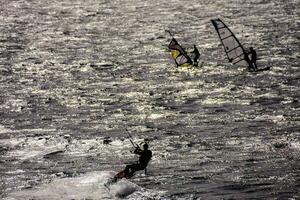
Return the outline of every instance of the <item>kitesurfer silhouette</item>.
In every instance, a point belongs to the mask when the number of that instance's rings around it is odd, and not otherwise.
[[[126,165],[125,169],[117,174],[110,180],[105,184],[111,184],[117,182],[119,179],[126,178],[128,179],[132,177],[136,171],[145,170],[145,174],[146,172],[146,168],[148,164],[151,159],[152,155],[152,151],[147,148],[149,148],[147,143],[146,142],[143,146],[143,149],[141,149],[137,144],[133,153],[139,155],[140,155],[138,163],[127,165]]]
[[[136,171],[143,170],[145,169],[146,171],[146,168],[152,156],[152,151],[147,148],[149,148],[147,143],[146,142],[143,146],[143,150],[139,148],[139,146],[138,145],[134,151],[134,154],[140,155],[139,160],[137,164],[133,164],[129,165],[126,166],[124,171],[127,176],[132,177]]]

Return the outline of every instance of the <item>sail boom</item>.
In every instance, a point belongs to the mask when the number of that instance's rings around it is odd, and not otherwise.
[[[244,61],[244,59],[241,59],[235,62],[232,63],[235,64],[236,64],[242,61]]]
[[[233,60],[242,56],[244,55],[242,54],[239,55],[234,58],[231,59]]]
[[[237,49],[238,48],[240,48],[240,46],[238,46],[234,48],[229,51],[225,51],[228,53],[229,53]]]

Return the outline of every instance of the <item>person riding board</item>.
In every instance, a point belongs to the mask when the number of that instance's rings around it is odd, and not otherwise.
[[[198,60],[200,56],[199,50],[197,48],[195,44],[194,46],[194,50],[190,53],[194,53],[195,55],[193,64],[196,68],[198,65]]]
[[[137,164],[126,165],[125,170],[124,168],[124,173],[130,178],[133,176],[136,171],[142,170],[146,170],[146,168],[152,156],[152,151],[148,149],[148,145],[146,142],[143,146],[143,151],[138,145],[134,151],[134,154],[140,155],[139,160]]]
[[[137,144],[133,153],[138,155],[140,156],[139,159],[138,163],[134,164],[126,165],[125,169],[114,176],[108,183],[114,183],[118,181],[120,179],[124,178],[128,179],[132,177],[136,171],[145,170],[145,174],[146,172],[146,168],[148,164],[152,157],[152,151],[148,149],[148,145],[146,142],[143,146],[143,151]]]
[[[249,72],[253,71],[257,71],[257,67],[256,63],[257,57],[256,51],[253,48],[253,47],[248,48],[250,49],[250,51],[248,54],[247,51],[244,55],[244,57],[245,61],[248,63],[248,68]],[[251,53],[251,61],[249,57],[249,56]]]
[[[255,69],[250,59],[249,58],[249,54],[246,52],[244,55],[244,60],[247,62],[248,66],[248,71],[250,72],[255,71]],[[232,62],[231,60],[230,62]]]
[[[256,65],[257,58],[257,54],[255,50],[254,51],[253,47],[248,48],[250,49],[249,55],[250,54],[251,54],[251,58],[250,62],[251,62],[255,72],[256,70],[257,72],[257,63]]]

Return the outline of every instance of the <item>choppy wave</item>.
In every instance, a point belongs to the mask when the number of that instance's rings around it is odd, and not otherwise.
[[[153,154],[148,170],[148,174],[138,173],[130,180],[136,190],[125,198],[138,199],[256,199],[299,199],[299,106],[299,60],[298,29],[299,21],[297,1],[271,0],[232,1],[184,0],[164,1],[160,0],[144,1],[108,1],[82,0],[20,1],[2,0],[0,36],[0,197],[19,195],[30,196],[30,191],[42,198],[42,190],[51,195],[55,195],[56,184],[63,186],[64,180],[70,184],[64,190],[83,198],[77,191],[71,189],[83,180],[87,181],[87,191],[77,190],[89,196],[88,191],[103,191],[99,184],[107,171],[119,171],[128,163],[135,162],[138,158],[131,154],[132,146],[128,138],[127,129],[138,144],[148,141]],[[246,48],[253,46],[258,52],[258,67],[271,67],[271,70],[258,73],[248,73],[246,69],[227,63],[226,56],[209,19],[221,17]],[[165,29],[172,31],[179,42],[190,52],[194,43],[199,47],[201,67],[197,68],[175,68],[167,49],[170,38]],[[56,198],[63,198],[63,194],[58,192]],[[113,197],[105,194],[108,199]]]

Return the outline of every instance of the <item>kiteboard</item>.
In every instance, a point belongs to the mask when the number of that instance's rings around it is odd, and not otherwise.
[[[120,180],[124,178],[129,179],[133,176],[133,173],[128,172],[130,173],[128,173],[124,170],[122,170],[113,177],[109,178],[109,180],[105,183],[104,184],[105,187],[109,190],[110,190],[110,185],[115,184]]]

